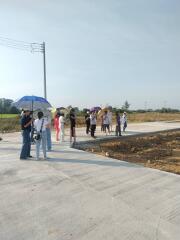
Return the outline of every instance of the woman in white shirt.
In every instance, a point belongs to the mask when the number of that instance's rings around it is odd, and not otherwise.
[[[107,129],[109,134],[110,132],[109,123],[109,119],[107,111],[106,110],[103,116],[104,132],[105,130],[106,136],[107,134]]]
[[[124,133],[127,127],[127,114],[128,113],[124,112],[122,118],[121,122],[122,120],[123,129],[123,131]]]
[[[46,134],[46,128],[48,124],[47,120],[44,118],[43,117],[43,112],[38,112],[38,119],[35,120],[34,125],[35,128],[37,132],[36,141],[36,160],[39,160],[40,151],[40,147],[42,143],[42,147],[44,158],[45,159],[47,159],[46,150],[46,143],[47,139]]]
[[[96,124],[97,120],[96,119],[96,113],[94,112],[92,112],[90,116],[90,120],[91,130],[91,137],[95,138]]]
[[[65,129],[64,126],[65,122],[64,113],[62,113],[59,118],[59,122],[60,132],[60,142],[64,142]]]

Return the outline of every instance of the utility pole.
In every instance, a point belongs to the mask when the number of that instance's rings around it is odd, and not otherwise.
[[[43,59],[44,73],[44,98],[47,99],[47,95],[46,80],[46,56],[45,47],[45,43],[44,41],[42,45],[43,47]]]

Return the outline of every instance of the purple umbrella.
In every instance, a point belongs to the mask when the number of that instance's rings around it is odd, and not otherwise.
[[[89,110],[92,112],[95,112],[93,111],[97,112],[101,110],[101,107],[97,106],[98,107],[93,107]]]

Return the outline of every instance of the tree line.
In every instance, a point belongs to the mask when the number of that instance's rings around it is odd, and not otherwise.
[[[0,113],[3,114],[19,114],[20,112],[16,107],[12,106],[13,101],[12,99],[0,98]]]
[[[153,110],[155,109],[145,109],[147,110],[142,109],[134,110],[130,110],[130,106],[131,104],[126,100],[122,106],[118,108],[119,107],[112,107],[112,112],[114,113],[118,111],[118,112],[122,113],[125,111],[129,113],[134,113],[132,112],[141,113],[151,112],[168,113],[175,113],[180,112],[180,110],[176,109],[168,108],[162,107],[164,108]],[[14,101],[12,99],[0,98],[0,113],[3,114],[19,114],[20,112],[16,107],[12,106],[12,104]],[[76,113],[80,115],[85,113],[87,110],[87,108],[82,109],[82,110],[77,107],[74,107]],[[67,107],[70,108],[71,106]]]

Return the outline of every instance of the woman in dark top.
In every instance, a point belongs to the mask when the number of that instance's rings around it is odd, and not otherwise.
[[[119,113],[117,111],[116,113],[116,136],[121,136],[121,118]]]
[[[86,134],[89,134],[90,130],[90,115],[88,110],[85,116],[86,130]]]
[[[71,109],[70,114],[70,143],[72,143],[72,139],[73,137],[74,139],[73,143],[74,142],[76,142],[76,134],[75,130],[76,124],[76,118],[74,109]]]

